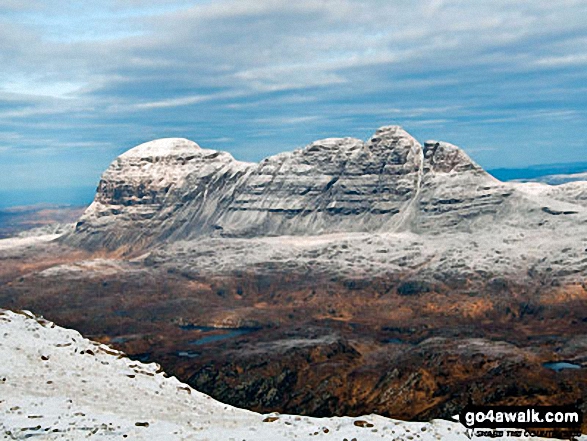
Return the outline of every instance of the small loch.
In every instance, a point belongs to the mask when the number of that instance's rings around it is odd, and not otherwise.
[[[562,370],[571,369],[580,369],[583,367],[580,365],[564,361],[560,361],[558,362],[549,362],[543,363],[543,365],[542,366],[548,369],[553,370],[556,372],[558,372]]]
[[[192,351],[180,351],[176,354],[180,357],[191,358],[196,358],[200,356],[200,353],[199,353]]]
[[[260,330],[260,328],[249,327],[235,328],[219,328],[203,326],[189,325],[180,326],[185,331],[198,331],[197,335],[198,337],[188,342],[191,345],[202,345],[215,342],[233,338],[251,333]]]

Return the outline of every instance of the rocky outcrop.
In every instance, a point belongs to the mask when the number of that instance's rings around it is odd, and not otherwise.
[[[271,157],[261,162],[238,187],[231,202],[219,217],[216,227],[221,229],[224,234],[232,236],[265,235],[307,235],[346,231],[372,231],[393,227],[395,220],[417,193],[420,182],[422,159],[420,144],[399,127],[381,128],[367,143],[350,138],[315,141],[304,149]]]
[[[513,188],[495,179],[474,162],[459,148],[449,143],[433,141],[427,141],[424,146],[424,165],[422,187],[417,204],[418,208],[412,227],[415,231],[423,233],[434,231],[440,231],[449,232],[455,229],[462,231],[470,230],[473,223],[478,223],[483,217],[487,221],[494,222],[501,207],[513,193]]]
[[[75,233],[66,237],[69,242],[91,248],[103,247],[112,249],[131,245],[135,247],[159,241],[191,238],[203,235],[237,236],[241,237],[290,234],[316,234],[341,231],[368,231],[393,228],[399,215],[417,195],[422,173],[422,149],[419,143],[399,127],[381,128],[367,143],[352,138],[328,139],[315,142],[303,149],[270,157],[255,165],[237,161],[227,153],[201,149],[196,143],[182,139],[163,139],[141,145],[118,157],[102,176],[95,200],[78,223]]]
[[[230,154],[201,148],[195,143],[186,139],[170,138],[157,140],[140,145],[119,156],[103,174],[98,187],[95,199],[76,225],[75,233],[67,236],[70,243],[81,244],[88,248],[102,248],[139,247],[157,240],[162,240],[172,234],[181,234],[183,224],[200,225],[203,231],[216,213],[216,208],[243,175],[248,173],[252,165],[236,161]]]

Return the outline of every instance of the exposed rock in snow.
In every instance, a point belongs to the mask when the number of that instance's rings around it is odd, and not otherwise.
[[[204,226],[210,223],[206,220],[214,215],[216,207],[231,191],[239,177],[249,169],[252,165],[236,161],[229,153],[203,149],[193,142],[183,139],[170,138],[149,142],[133,148],[116,159],[102,176],[95,199],[77,224],[76,230],[79,234],[69,235],[71,242],[83,243],[90,247],[116,248],[125,245],[134,246],[162,239],[187,221]]]
[[[148,245],[158,245],[150,261],[175,261],[190,271],[220,274],[240,270],[259,270],[281,261],[290,272],[310,266],[315,270],[340,274],[411,274],[414,278],[444,281],[507,276],[522,281],[529,279],[542,283],[542,277],[581,283],[587,270],[584,252],[587,247],[587,181],[555,186],[536,183],[504,183],[493,178],[456,146],[444,142],[428,141],[422,146],[399,126],[380,128],[368,142],[350,138],[331,138],[315,142],[303,149],[270,157],[257,164],[240,163],[226,153],[205,150],[186,140],[161,140],[139,146],[116,159],[104,174],[94,203],[85,213],[74,232],[64,236],[65,242],[86,248],[136,250]]]
[[[76,331],[61,328],[28,312],[15,313],[7,310],[0,310],[0,422],[0,435],[7,439],[61,439],[74,440],[91,438],[104,439],[157,440],[272,440],[312,439],[353,440],[408,439],[431,440],[467,440],[464,427],[455,422],[436,420],[426,423],[397,421],[375,415],[353,418],[314,418],[275,414],[263,415],[222,404],[180,382],[174,377],[170,378],[155,364],[145,364],[127,359],[123,354],[108,347],[85,339]]]

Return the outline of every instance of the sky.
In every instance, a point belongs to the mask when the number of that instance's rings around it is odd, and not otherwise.
[[[320,138],[351,136],[366,139],[381,125],[400,124],[419,140],[438,139],[457,144],[485,168],[587,161],[587,0],[488,0],[483,2],[467,0],[335,0],[229,0],[203,1],[105,0],[100,2],[81,0],[0,0],[0,206],[6,205],[7,195],[57,200],[90,199],[101,173],[116,156],[139,143],[162,137],[186,137],[207,148],[230,151],[238,160],[257,161],[270,155],[300,147]]]

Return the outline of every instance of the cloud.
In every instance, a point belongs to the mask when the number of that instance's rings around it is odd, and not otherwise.
[[[149,9],[150,14],[130,13],[128,1],[123,16],[134,17],[128,22],[123,22],[111,11],[99,10],[82,16],[89,28],[102,29],[104,23],[115,17],[110,33],[120,36],[114,40],[95,37],[94,41],[63,43],[48,40],[29,27],[21,26],[12,42],[3,46],[15,47],[25,68],[29,57],[39,63],[40,83],[52,82],[51,78],[78,75],[78,81],[84,77],[91,81],[98,75],[104,85],[121,77],[140,83],[142,76],[172,80],[186,89],[173,96],[167,93],[164,99],[147,101],[184,100],[193,86],[223,87],[236,86],[241,89],[266,92],[355,83],[354,73],[378,65],[397,73],[421,72],[426,68],[434,69],[474,66],[493,53],[492,64],[510,63],[515,57],[498,53],[500,47],[521,43],[526,47],[525,57],[534,57],[535,66],[550,60],[526,45],[534,37],[561,31],[559,22],[549,17],[567,14],[555,14],[540,2],[534,8],[522,1],[518,7],[506,7],[501,0],[488,6],[456,2],[420,1],[408,6],[398,2],[305,1],[293,3],[275,0],[261,0],[257,2],[223,1],[155,13],[150,2],[130,2],[130,6]],[[79,31],[79,26],[70,27],[71,36]],[[569,60],[571,53],[552,60]],[[19,44],[23,33],[27,36],[25,44]],[[61,15],[71,12],[71,8],[65,8]],[[503,12],[494,4],[503,4]],[[153,92],[152,87],[142,93]]]
[[[499,149],[495,147],[474,147],[476,148],[471,148],[467,149],[468,154],[469,153],[488,152],[493,152]]]
[[[255,119],[254,123],[265,125],[279,125],[277,126],[291,125],[306,124],[312,122],[319,121],[322,117],[315,115],[308,115],[310,116],[288,117],[273,117],[261,118]]]
[[[220,93],[216,93],[204,95],[184,96],[179,98],[167,99],[135,104],[133,107],[137,109],[151,109],[175,107],[181,107],[213,100],[219,100],[243,96],[243,93],[237,92],[222,92]]]
[[[583,65],[587,64],[587,54],[573,54],[571,55],[557,56],[553,56],[541,58],[535,61],[536,66],[555,67],[578,65]]]

